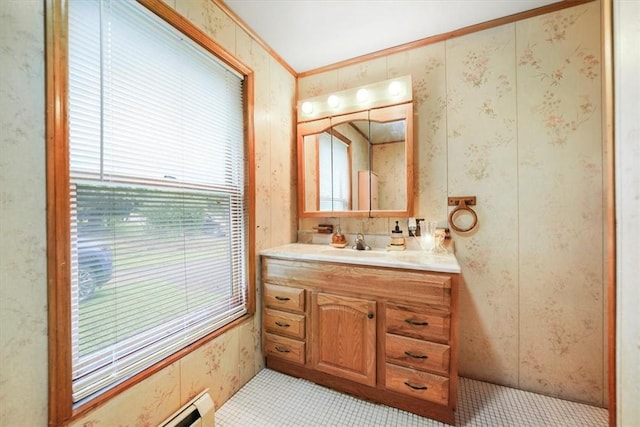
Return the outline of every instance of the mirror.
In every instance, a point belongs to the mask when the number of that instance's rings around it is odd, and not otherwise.
[[[298,124],[299,213],[301,217],[352,216],[408,216],[412,214],[413,196],[413,151],[412,102],[324,118]]]

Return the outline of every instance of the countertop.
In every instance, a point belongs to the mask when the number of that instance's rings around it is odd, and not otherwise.
[[[353,250],[349,247],[341,249],[319,244],[292,243],[260,251],[260,255],[296,260],[305,260],[326,261],[342,263],[411,269],[450,273],[460,273],[460,267],[454,254],[449,253],[435,254],[418,250],[388,251],[384,249],[374,249],[366,251]]]

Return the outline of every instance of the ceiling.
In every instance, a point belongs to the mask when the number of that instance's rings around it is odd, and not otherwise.
[[[300,73],[333,64],[342,61],[425,38],[558,2],[558,0],[224,0],[225,4],[295,71]]]

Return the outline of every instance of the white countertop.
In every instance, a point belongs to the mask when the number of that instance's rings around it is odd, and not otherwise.
[[[354,250],[349,247],[342,249],[332,247],[328,245],[296,243],[292,243],[261,251],[260,255],[296,260],[305,260],[326,261],[353,264],[412,269],[451,273],[460,273],[460,267],[454,255],[450,253],[436,254],[418,250],[388,251],[384,249],[374,249],[367,251]]]

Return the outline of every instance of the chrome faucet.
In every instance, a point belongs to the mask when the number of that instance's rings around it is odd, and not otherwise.
[[[366,244],[363,233],[357,233],[355,241],[355,245],[351,248],[353,249],[358,250],[371,250],[371,247]]]

